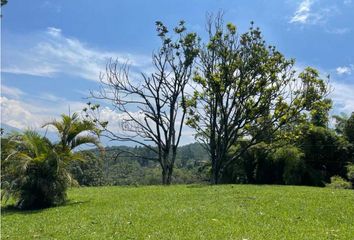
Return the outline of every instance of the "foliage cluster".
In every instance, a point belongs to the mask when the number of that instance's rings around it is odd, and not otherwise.
[[[78,114],[74,113],[72,116],[62,115],[61,121],[55,121],[45,124],[45,127],[49,125],[54,126],[58,133],[60,139],[58,143],[52,144],[48,139],[33,131],[28,130],[23,133],[13,133],[6,139],[2,139],[1,158],[1,183],[2,187],[1,198],[6,201],[12,197],[16,201],[15,206],[21,209],[28,209],[48,207],[54,205],[58,205],[66,202],[66,191],[69,186],[76,182],[72,179],[69,168],[71,162],[84,159],[82,152],[73,152],[74,149],[83,144],[91,143],[101,148],[97,135],[99,132],[93,123],[79,118]]]

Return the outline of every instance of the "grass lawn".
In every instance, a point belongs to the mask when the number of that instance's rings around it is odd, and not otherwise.
[[[139,187],[108,187],[76,188],[69,191],[69,201],[68,205],[37,211],[30,211],[22,212],[4,207],[2,211],[1,239],[103,239],[249,239],[354,239],[354,190],[336,190],[325,188],[281,186],[232,185],[216,186],[189,186],[181,185],[166,187],[157,186]]]

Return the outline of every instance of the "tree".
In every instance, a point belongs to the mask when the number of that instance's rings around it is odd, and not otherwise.
[[[58,133],[60,140],[58,144],[61,152],[69,152],[74,149],[81,145],[86,144],[93,144],[100,149],[102,149],[99,139],[100,130],[96,126],[94,122],[86,120],[81,120],[78,115],[79,114],[75,113],[70,116],[62,114],[61,121],[54,120],[43,125],[43,127],[52,126],[55,128]],[[91,133],[90,135],[83,133]]]
[[[344,137],[350,144],[349,149],[350,155],[348,161],[350,162],[354,162],[354,114],[353,112],[349,118],[346,114],[342,113],[341,115],[334,115],[333,117],[336,121],[335,127],[335,131],[340,135]]]
[[[354,113],[353,111],[350,117],[349,117],[344,126],[343,132],[346,137],[350,143],[354,144]]]
[[[335,130],[337,134],[342,135],[344,134],[344,131],[345,125],[348,119],[348,116],[344,113],[339,114],[341,115],[333,115],[332,118],[335,119]]]
[[[2,197],[7,199],[11,196],[18,200],[16,206],[22,209],[27,208],[38,208],[47,207],[64,203],[66,199],[66,188],[75,181],[71,177],[69,170],[70,163],[77,160],[84,161],[84,155],[80,152],[73,152],[72,150],[83,144],[91,143],[101,148],[98,136],[101,132],[96,128],[94,123],[87,120],[81,120],[75,112],[72,116],[62,115],[62,121],[54,121],[46,124],[43,126],[54,126],[59,134],[60,140],[57,144],[53,144],[46,138],[33,131],[27,131],[22,134],[17,133],[10,136],[7,140],[6,150],[4,150],[5,156],[2,156],[2,184],[4,190]],[[84,134],[91,131],[96,136]]]
[[[186,111],[186,106],[185,102],[186,96],[186,87],[191,75],[192,67],[195,58],[197,54],[196,44],[197,40],[196,34],[192,33],[186,33],[186,29],[183,21],[173,30],[177,37],[175,40],[167,35],[169,31],[165,25],[158,21],[156,24],[158,35],[162,42],[162,46],[157,52],[153,54],[153,62],[154,72],[150,75],[142,73],[141,75],[142,79],[140,83],[134,81],[130,75],[128,65],[122,65],[117,61],[108,63],[105,74],[101,76],[101,83],[100,92],[91,94],[93,98],[111,102],[115,109],[123,116],[120,122],[121,132],[113,132],[107,127],[107,123],[101,120],[94,114],[87,114],[87,116],[92,118],[105,130],[106,136],[113,140],[124,141],[128,141],[144,146],[154,152],[156,156],[151,160],[157,160],[161,166],[162,172],[162,184],[170,184],[178,146],[180,142]],[[98,110],[93,106],[86,110]]]
[[[209,39],[207,43],[201,46],[199,68],[195,75],[194,79],[197,84],[197,89],[192,97],[188,102],[190,106],[188,124],[197,131],[196,138],[205,145],[210,155],[212,166],[212,183],[218,184],[221,173],[232,163],[236,161],[247,149],[261,141],[260,136],[264,133],[263,129],[267,129],[270,134],[275,133],[292,122],[304,116],[304,110],[311,111],[314,103],[322,100],[328,89],[326,83],[319,78],[319,73],[315,69],[307,68],[296,77],[293,69],[295,60],[288,60],[274,47],[266,44],[258,28],[254,28],[252,22],[249,31],[239,36],[235,26],[229,23],[224,27],[221,13],[215,18],[209,17],[207,25]],[[230,149],[239,145],[232,156],[228,156]],[[247,140],[241,149],[239,142]]]
[[[99,158],[98,155],[93,152],[89,151],[85,151],[81,153],[85,156],[85,161],[77,161],[73,162],[70,166],[70,171],[75,180],[77,181],[80,186],[98,186],[105,185],[106,183],[103,170],[103,163],[102,159]]]
[[[75,158],[75,154],[63,153],[57,151],[56,146],[51,143],[47,138],[41,137],[38,133],[31,131],[27,131],[22,134],[13,134],[9,136],[8,141],[6,158],[2,158],[2,171],[1,175],[2,189],[1,199],[7,200],[12,196],[16,201],[16,207],[23,209],[43,208],[64,203],[66,199],[66,191],[69,185],[74,182],[67,170],[67,166],[70,161]]]

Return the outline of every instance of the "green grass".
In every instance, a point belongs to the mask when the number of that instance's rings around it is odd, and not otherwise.
[[[157,186],[141,187],[118,187],[76,188],[69,191],[69,201],[68,205],[37,211],[30,211],[22,212],[6,208],[2,209],[2,219],[1,239],[141,239],[293,239],[354,239],[354,190],[338,190],[323,188],[283,186],[230,185],[218,186],[189,186],[181,185],[166,187]]]

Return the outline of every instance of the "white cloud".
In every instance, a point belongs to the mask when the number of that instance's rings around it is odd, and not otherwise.
[[[323,6],[322,2],[315,0],[302,0],[291,18],[289,23],[305,25],[320,25],[325,26],[329,17],[340,14],[340,11],[337,5],[333,4],[331,5]],[[331,30],[325,29],[326,31],[331,33],[344,34],[350,30],[346,28],[336,28]]]
[[[102,121],[108,121],[108,129],[114,133],[120,136],[129,136],[134,138],[139,141],[143,140],[139,137],[135,136],[136,135],[134,132],[130,132],[124,127],[126,122],[125,120],[131,119],[127,113],[119,112],[115,111],[108,107],[103,107],[100,112],[100,116]],[[181,138],[181,145],[190,143],[195,142],[194,136],[195,134],[195,130],[187,126],[183,126],[183,132]],[[132,111],[128,113],[136,119],[140,120],[144,125],[144,114],[138,111]],[[178,129],[181,122],[180,115],[175,123]],[[154,126],[154,124],[151,124],[152,129]]]
[[[38,122],[36,118],[35,114],[31,113],[25,105],[18,100],[10,99],[6,97],[2,96],[1,96],[0,100],[1,106],[1,122],[9,125],[13,127],[21,129],[25,129],[27,127],[38,127]]]
[[[13,98],[17,98],[16,99],[25,94],[24,93],[22,90],[21,90],[17,88],[6,86],[2,84],[1,87],[1,95],[6,95]]]
[[[41,93],[39,96],[39,98],[46,101],[57,102],[64,102],[66,101],[65,98],[60,97],[53,95],[54,94],[43,92],[45,93]]]
[[[54,27],[48,27],[46,31],[33,38],[35,40],[29,41],[30,37],[17,36],[16,43],[14,47],[10,41],[6,42],[9,46],[5,45],[4,52],[4,59],[2,71],[7,73],[20,74],[49,77],[60,74],[66,74],[90,80],[98,81],[100,72],[104,71],[107,63],[110,58],[117,59],[122,63],[128,62],[132,67],[139,67],[143,68],[151,64],[151,58],[141,55],[136,55],[112,51],[103,51],[92,48],[80,41],[74,38],[63,35],[62,30]]]
[[[350,67],[344,66],[342,67],[337,67],[336,70],[337,74],[340,75],[347,74],[351,74],[352,69]]]
[[[44,123],[52,120],[58,117],[62,113],[68,113],[69,109],[73,112],[80,111],[84,107],[84,103],[71,101],[61,98],[60,97],[61,101],[55,101],[49,102],[46,100],[41,98],[41,95],[38,99],[40,100],[26,99],[13,99],[10,97],[5,96],[1,96],[0,100],[1,106],[1,123],[4,123],[16,128],[22,129],[31,128],[40,128]],[[52,95],[51,98],[59,98]]]
[[[337,114],[341,112],[347,113],[351,113],[354,109],[354,83],[348,81],[344,82],[334,78],[331,78],[329,83],[331,92],[328,97],[332,99],[333,103],[332,113]],[[320,72],[320,78],[325,79],[328,74],[333,72],[333,70],[326,70],[320,67],[312,66]],[[307,64],[301,63],[297,63],[293,69],[298,73],[302,72]],[[353,72],[354,65],[350,63],[349,67]]]
[[[340,66],[336,68],[336,73],[339,75],[351,75],[354,71],[354,64],[350,64],[346,66]]]
[[[354,112],[354,84],[344,83],[334,82],[331,84],[333,87],[333,91],[330,95],[330,96],[333,100],[334,106],[334,111],[339,113],[340,112],[349,113]]]
[[[61,29],[53,27],[48,27],[47,30],[48,34],[52,35],[53,37],[57,37],[61,35]]]
[[[58,71],[53,67],[48,65],[44,65],[48,63],[41,63],[43,64],[39,67],[33,66],[35,63],[35,61],[31,62],[33,63],[29,63],[25,65],[19,66],[20,65],[14,66],[15,65],[5,66],[3,67],[2,72],[8,73],[19,74],[31,75],[36,76],[47,77],[51,77]]]
[[[310,16],[311,4],[312,6],[313,2],[312,0],[303,0],[298,7],[290,21],[290,23],[307,23],[308,20]]]

